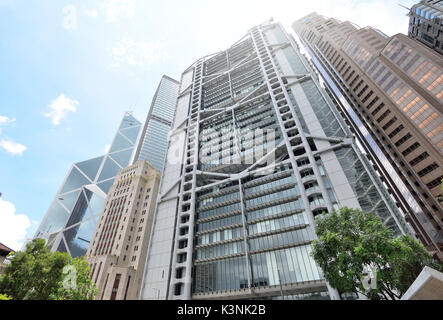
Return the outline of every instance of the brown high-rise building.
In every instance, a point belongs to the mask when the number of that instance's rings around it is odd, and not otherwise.
[[[443,246],[443,237],[442,233],[443,219],[442,207],[437,198],[440,194],[440,185],[443,175],[443,57],[420,43],[402,34],[389,37],[372,27],[360,28],[349,22],[342,22],[313,13],[294,22],[293,27],[312,59],[315,65],[324,78],[329,91],[339,105],[348,122],[354,123],[354,131],[361,139],[365,148],[384,173],[388,184],[394,189],[396,198],[421,241],[431,250],[435,250],[441,257]]]
[[[92,271],[91,277],[99,289],[96,299],[107,300],[133,300],[138,299],[146,257],[153,217],[161,174],[147,160],[137,162],[133,165],[121,170],[115,180],[108,194],[105,205],[102,211],[88,251],[86,257]]]

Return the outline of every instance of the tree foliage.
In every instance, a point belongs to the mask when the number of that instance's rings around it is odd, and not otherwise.
[[[437,269],[441,269],[441,265],[434,262],[421,243],[409,236],[394,237],[392,231],[381,222],[379,218],[372,214],[363,212],[355,209],[343,208],[338,212],[333,212],[316,218],[316,231],[319,238],[314,241],[312,255],[315,260],[322,269],[326,278],[332,287],[343,293],[348,292],[361,293],[371,299],[400,299],[425,266],[427,265]],[[364,287],[362,282],[365,266],[376,269],[376,288],[367,291]]]
[[[92,300],[98,291],[95,285],[90,278],[90,268],[83,256],[78,258],[74,258],[69,265],[65,266],[63,274],[64,278],[58,282],[57,290],[51,295],[51,299],[60,300]]]
[[[0,300],[10,300],[12,299],[8,296],[4,294],[0,294]]]
[[[90,293],[95,292],[95,285],[88,279],[89,267],[83,259],[78,258],[72,259],[67,253],[55,252],[51,252],[47,247],[44,239],[37,239],[27,244],[25,251],[13,253],[9,257],[10,262],[5,269],[4,275],[0,277],[0,293],[6,294],[16,300],[32,300],[67,299],[90,299]],[[76,275],[76,288],[71,286],[72,289],[64,290],[63,283],[66,279],[67,275],[63,273],[64,268],[70,265],[74,266]]]

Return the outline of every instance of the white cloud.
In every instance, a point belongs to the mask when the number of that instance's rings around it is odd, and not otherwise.
[[[106,144],[104,149],[105,153],[108,153],[111,147],[111,145],[110,144]]]
[[[77,29],[77,10],[75,6],[73,5],[66,5],[62,10],[62,12],[64,16],[62,22],[62,27],[69,30],[73,30]]]
[[[25,240],[27,229],[32,225],[29,219],[26,215],[20,214],[16,214],[16,209],[13,203],[0,199],[0,242],[14,250],[20,250]]]
[[[22,154],[26,149],[27,151],[27,147],[21,144],[15,142],[11,140],[6,140],[4,139],[0,141],[0,147],[2,148],[7,152],[13,155],[22,155]]]
[[[121,63],[125,63],[139,67],[143,67],[149,65],[166,58],[166,54],[164,49],[164,45],[159,41],[149,41],[149,42],[142,40],[138,41],[125,38],[118,42],[116,46],[112,49],[113,55],[113,67],[119,67]]]
[[[76,112],[79,102],[75,100],[71,99],[67,97],[63,94],[62,94],[54,100],[49,106],[51,110],[50,112],[44,114],[45,117],[51,118],[53,124],[56,126],[60,125],[62,119],[65,119],[68,112]]]
[[[97,18],[98,14],[98,11],[95,9],[91,9],[89,10],[85,10],[85,14],[89,17],[93,19]]]
[[[134,0],[106,0],[101,2],[101,10],[105,16],[107,21],[113,23],[111,22],[116,22],[119,18],[123,18],[132,19],[135,13],[135,7]]]
[[[6,117],[8,116],[0,116],[0,125],[11,123],[16,121],[16,119],[15,118],[11,118],[13,119]]]

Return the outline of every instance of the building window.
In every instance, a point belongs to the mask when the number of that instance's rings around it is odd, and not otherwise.
[[[410,161],[410,165],[414,166],[421,162],[423,160],[429,157],[429,154],[426,152],[423,153],[417,157]]]
[[[433,171],[439,167],[435,162],[434,163],[428,166],[422,170],[416,173],[421,177],[422,177]]]
[[[417,142],[413,144],[401,153],[404,155],[402,156],[406,156],[405,157],[409,154],[415,150],[419,147],[420,147],[420,144]]]
[[[118,291],[119,283],[121,278],[121,274],[116,274],[115,280],[113,286],[111,295],[110,300],[116,300],[116,296]]]

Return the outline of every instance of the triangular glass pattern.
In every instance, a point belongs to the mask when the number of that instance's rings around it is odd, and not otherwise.
[[[86,253],[95,230],[96,224],[94,220],[87,220],[81,224],[65,231],[64,234],[67,243],[72,257],[84,256]]]
[[[72,210],[77,199],[79,193],[80,193],[79,189],[78,191],[74,191],[70,193],[62,195],[57,196],[57,200],[61,203],[70,211]]]
[[[134,126],[141,125],[141,123],[131,115],[126,115],[122,121],[121,126],[120,124],[119,130],[127,128]]]
[[[92,183],[83,175],[74,167],[73,166],[71,172],[69,175],[60,193],[62,194],[79,188],[84,185]]]
[[[136,143],[139,133],[141,126],[137,126],[137,127],[128,128],[120,131],[120,133],[129,139],[134,143]]]
[[[83,162],[77,163],[76,164],[77,167],[86,175],[93,181],[94,181],[101,164],[104,157],[102,157],[104,156],[92,159]]]
[[[63,239],[60,242],[60,243],[56,251],[64,253],[65,253],[69,252],[67,250],[64,242]]]
[[[118,133],[110,149],[110,153],[118,151],[125,149],[127,149],[133,146],[134,145],[130,142],[119,133]]]
[[[89,200],[89,204],[93,215],[96,216],[100,214],[103,208],[105,203],[105,199],[94,193],[93,192]]]
[[[126,150],[108,155],[124,168],[128,166],[131,159],[132,154],[133,150],[132,149],[128,149],[130,150]]]
[[[101,188],[100,189],[107,194],[112,185],[114,181],[114,179],[111,179],[111,180],[96,184]]]
[[[99,181],[106,180],[116,176],[117,172],[122,169],[112,160],[108,156],[100,174]]]
[[[39,233],[46,234],[54,232],[64,227],[69,217],[69,214],[56,200],[49,209],[45,220],[39,229]]]
[[[82,221],[86,219],[88,219],[92,218],[92,215],[87,203],[86,198],[83,192],[79,195],[78,199],[70,216],[66,227],[69,227]]]

